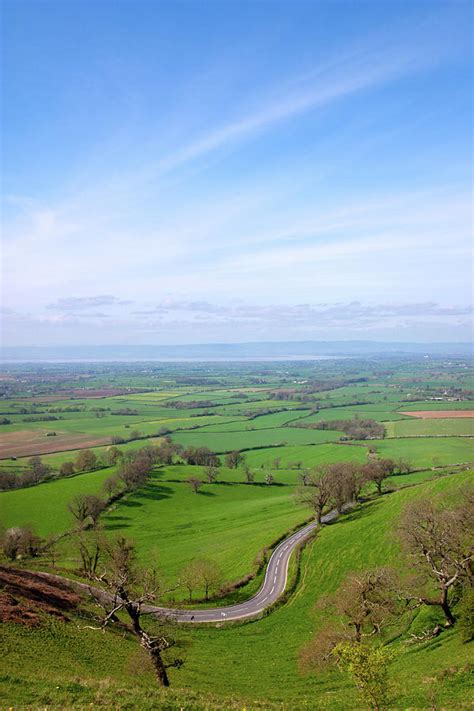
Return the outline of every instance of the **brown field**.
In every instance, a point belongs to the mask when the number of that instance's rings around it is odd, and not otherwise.
[[[39,402],[43,403],[53,401],[75,399],[93,399],[119,396],[121,395],[126,396],[138,393],[148,392],[145,390],[121,388],[86,389],[76,388],[78,389],[73,389],[56,391],[57,394],[46,394],[34,396],[28,400],[32,402]]]
[[[430,410],[426,411],[419,411],[403,412],[399,413],[402,414],[423,419],[435,419],[458,418],[474,418],[474,410]]]
[[[107,437],[98,438],[87,434],[67,433],[59,433],[55,436],[46,437],[46,431],[37,430],[31,431],[24,430],[1,435],[2,439],[0,443],[0,459],[5,459],[11,457],[17,457],[30,456],[38,454],[47,454],[61,451],[79,449],[103,445],[110,444],[111,440]]]

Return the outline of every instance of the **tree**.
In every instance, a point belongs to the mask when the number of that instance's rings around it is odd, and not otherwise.
[[[204,590],[206,602],[209,598],[209,593],[211,589],[216,589],[222,582],[222,572],[219,566],[215,561],[204,559],[196,561],[196,563],[200,582]]]
[[[392,475],[396,469],[396,465],[394,461],[390,459],[373,459],[363,467],[363,473],[364,477],[367,482],[373,482],[376,486],[378,495],[382,495],[382,486],[385,479]]]
[[[77,536],[76,541],[82,564],[82,571],[88,578],[93,579],[97,572],[97,568],[100,560],[104,556],[107,549],[107,544],[102,532],[96,532],[92,535],[85,535],[81,531]]]
[[[253,483],[255,478],[255,475],[251,468],[247,465],[244,468],[244,473],[246,481],[249,484]]]
[[[181,453],[182,458],[186,461],[187,464],[194,465],[219,467],[219,458],[210,450],[206,447],[189,447]]]
[[[281,462],[281,458],[279,457],[278,457],[274,459],[273,464],[273,468],[278,470],[280,467]]]
[[[108,448],[106,454],[108,466],[113,466],[117,464],[117,462],[123,458],[123,453],[117,446],[113,446]]]
[[[84,449],[79,451],[75,461],[75,468],[79,471],[89,471],[93,469],[96,465],[97,461],[97,457],[93,451],[88,449]]]
[[[423,500],[414,502],[406,508],[400,520],[399,529],[400,537],[411,562],[422,576],[412,584],[411,599],[429,606],[439,606],[444,614],[446,628],[455,624],[455,618],[450,597],[455,585],[465,582],[474,583],[474,575],[472,567],[474,544],[474,488],[463,492],[460,503],[449,509],[437,507],[431,501]],[[430,590],[437,590],[437,595],[431,595]]]
[[[302,503],[306,504],[311,507],[314,511],[316,523],[320,525],[323,512],[325,508],[331,500],[331,481],[327,474],[324,472],[318,472],[312,476],[307,486],[301,487],[297,490],[297,499]]]
[[[349,637],[360,643],[364,637],[371,637],[375,634],[380,634],[383,629],[393,622],[399,612],[399,604],[397,593],[399,584],[396,574],[391,569],[382,567],[363,571],[349,573],[334,595],[319,601],[318,607],[336,614],[339,622]]]
[[[32,472],[34,483],[38,483],[51,471],[50,467],[44,464],[39,456],[32,456],[28,461],[28,466],[30,471]]]
[[[104,509],[105,505],[102,499],[94,495],[77,494],[68,505],[68,509],[81,526],[82,526],[87,519],[91,518],[94,526],[95,525],[100,514]]]
[[[198,493],[199,490],[203,484],[203,482],[199,479],[195,477],[189,477],[186,481],[191,488],[194,493]]]
[[[299,481],[302,486],[308,486],[310,483],[311,479],[310,474],[308,470],[303,470],[305,471],[300,472],[298,476]]]
[[[166,657],[176,642],[169,634],[173,621],[171,617],[155,616],[156,623],[160,626],[157,634],[153,635],[144,629],[142,621],[143,615],[147,614],[146,605],[159,599],[164,593],[161,582],[155,572],[141,569],[137,565],[133,545],[121,538],[108,549],[108,561],[102,573],[94,577],[106,591],[97,594],[91,588],[91,594],[96,602],[105,612],[100,629],[117,620],[117,615],[123,610],[131,620],[133,633],[138,639],[142,648],[150,657],[158,683],[164,687],[168,687],[170,682],[167,670],[171,667],[180,668],[184,662],[178,657],[167,662]]]
[[[371,710],[380,711],[385,708],[388,700],[388,667],[393,655],[383,646],[376,647],[356,642],[349,642],[345,641],[336,645],[332,652],[340,669],[349,673],[355,683],[361,698]]]
[[[205,475],[208,482],[209,483],[213,483],[216,481],[217,475],[217,468],[213,466],[207,466],[205,470]]]
[[[231,469],[235,469],[241,464],[245,461],[245,457],[239,450],[235,450],[228,453],[225,458],[225,463],[227,467]]]
[[[273,485],[275,480],[274,481],[274,477],[271,473],[267,473],[265,476],[265,481],[267,485]]]
[[[103,489],[106,493],[108,499],[112,499],[121,489],[121,485],[119,477],[116,475],[107,478],[103,484]]]
[[[2,541],[2,548],[6,557],[13,561],[22,556],[37,557],[40,553],[42,549],[42,544],[41,540],[33,531],[31,526],[15,527],[9,529],[4,533]]]
[[[192,561],[184,567],[181,571],[179,577],[180,584],[184,586],[188,591],[189,597],[189,601],[192,601],[192,595],[194,590],[199,587],[199,570],[196,561]]]
[[[75,470],[73,461],[66,461],[61,464],[60,471],[60,475],[64,477],[70,476],[74,474]]]

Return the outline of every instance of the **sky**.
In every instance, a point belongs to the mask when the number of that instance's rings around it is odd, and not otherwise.
[[[468,341],[472,334],[472,2],[460,0],[390,0],[262,1],[156,0],[3,0],[2,177],[2,341],[4,345],[170,344],[302,340]]]

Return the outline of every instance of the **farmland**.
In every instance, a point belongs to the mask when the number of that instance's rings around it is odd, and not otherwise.
[[[214,599],[214,605],[250,598],[263,580],[265,556],[275,543],[313,516],[301,497],[302,477],[314,475],[332,464],[351,463],[358,469],[385,458],[396,463],[379,496],[373,483],[365,482],[360,504],[331,526],[324,527],[302,553],[300,568],[292,558],[290,575],[298,581],[287,602],[267,616],[246,625],[223,628],[182,629],[179,633],[186,665],[172,674],[171,708],[180,708],[184,698],[194,698],[192,708],[357,708],[357,697],[347,678],[336,671],[302,674],[298,666],[299,651],[323,623],[323,616],[313,608],[318,599],[335,591],[348,571],[383,565],[401,567],[401,549],[393,532],[407,502],[442,497],[449,502],[472,479],[473,453],[472,387],[467,363],[397,359],[370,362],[346,360],[329,362],[108,366],[106,372],[93,365],[6,366],[0,409],[0,467],[5,485],[0,494],[1,532],[23,526],[44,539],[56,538],[55,555],[17,560],[16,565],[81,578],[77,522],[69,507],[75,497],[92,495],[105,501],[96,529],[86,526],[81,534],[91,541],[98,531],[109,543],[121,536],[133,542],[140,565],[158,569],[168,591],[165,601],[185,605],[189,591],[181,584],[182,572],[193,560],[208,559],[218,566],[223,588],[243,579],[242,585]],[[59,706],[95,703],[101,693],[108,704],[120,686],[125,704],[146,708],[153,681],[149,668],[136,660],[138,653],[130,638],[107,632],[101,645],[94,634],[57,622],[47,622],[45,628],[28,630],[10,623],[4,627],[4,641],[12,660],[28,659],[27,669],[0,684],[6,699],[25,705],[47,698]],[[449,686],[438,682],[449,663],[465,670],[468,652],[453,629],[438,638],[407,650],[406,642],[393,637],[396,708],[423,708],[427,697],[422,678],[434,672],[438,703],[448,709],[462,708],[468,677],[461,671]],[[106,501],[104,483],[120,474],[125,463],[144,450],[169,449],[169,459],[154,461],[144,481]],[[378,423],[384,436],[356,440],[337,427],[353,421]],[[47,638],[45,655],[61,659],[40,674],[34,660],[44,632]],[[209,450],[215,461],[210,479],[207,465],[193,462],[192,452],[201,448]],[[407,624],[418,630],[426,616],[421,610]],[[32,478],[33,456],[40,456],[41,477]],[[93,456],[90,465],[78,464],[85,452]],[[440,417],[418,417],[421,412],[440,412]],[[193,604],[199,606],[202,593],[196,590]],[[238,452],[236,466],[227,455]]]

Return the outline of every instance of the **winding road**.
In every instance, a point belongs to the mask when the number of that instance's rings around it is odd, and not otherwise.
[[[244,602],[224,607],[201,609],[175,609],[143,604],[143,611],[149,614],[172,617],[180,623],[222,623],[241,620],[256,617],[275,602],[284,593],[287,582],[289,561],[292,553],[298,545],[312,533],[317,526],[314,521],[294,533],[279,544],[272,553],[268,563],[263,584],[255,596]],[[88,592],[93,591],[96,596],[107,599],[112,598],[110,594],[101,589],[59,576],[47,573],[37,573],[39,576],[69,584],[75,589]],[[328,523],[337,517],[336,511],[332,511],[321,518],[321,523]]]

